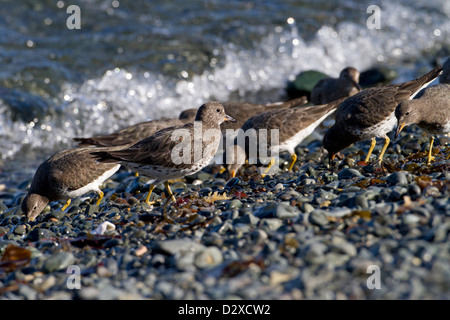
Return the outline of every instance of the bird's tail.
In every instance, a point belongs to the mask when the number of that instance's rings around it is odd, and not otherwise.
[[[98,151],[96,152],[91,152],[90,154],[94,155],[96,159],[98,162],[107,163],[113,163],[121,161],[121,159],[110,154],[109,152],[105,151]]]
[[[407,90],[411,92],[409,99],[413,99],[421,90],[425,88],[432,82],[441,74],[443,70],[443,66],[437,66],[432,70],[424,75],[414,80],[409,81],[404,83],[399,86],[403,90]]]
[[[307,97],[305,96],[301,96],[303,97],[296,98],[289,100],[281,102],[278,102],[266,104],[266,107],[269,109],[274,108],[272,109],[292,108],[296,107],[301,106],[308,103]]]
[[[83,138],[76,137],[72,139],[74,140],[73,141],[77,142],[80,147],[93,146],[97,145],[97,143],[91,138]]]

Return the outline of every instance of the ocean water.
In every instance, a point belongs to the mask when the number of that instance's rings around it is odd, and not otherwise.
[[[266,102],[285,99],[284,87],[301,71],[314,69],[336,77],[345,66],[353,66],[362,71],[374,66],[386,66],[399,72],[395,83],[409,80],[427,71],[450,53],[450,4],[449,0],[365,1],[350,0],[328,1],[260,0],[256,1],[226,0],[183,1],[105,0],[23,0],[1,0],[0,8],[0,168],[27,161],[40,163],[53,152],[75,146],[72,137],[112,132],[133,123],[164,117],[175,117],[184,109],[197,107],[208,100]],[[71,4],[80,7],[80,29],[68,29],[66,22],[71,14],[65,11]],[[369,29],[367,7],[374,4],[380,7],[380,29]]]

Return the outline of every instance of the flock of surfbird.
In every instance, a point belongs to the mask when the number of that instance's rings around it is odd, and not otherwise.
[[[438,66],[417,79],[402,83],[362,89],[359,84],[359,72],[353,67],[344,68],[338,78],[328,78],[319,80],[311,94],[312,106],[303,106],[309,101],[304,97],[296,98],[288,101],[268,104],[207,102],[198,108],[183,111],[178,118],[147,121],[130,126],[114,133],[86,138],[74,138],[80,147],[58,152],[42,163],[38,168],[31,183],[28,193],[22,201],[22,211],[32,222],[50,202],[63,199],[67,201],[62,210],[68,207],[72,198],[93,192],[99,194],[98,205],[104,196],[100,188],[102,183],[118,171],[121,165],[153,180],[145,199],[147,205],[152,205],[151,194],[157,184],[163,183],[169,195],[167,202],[175,198],[169,186],[169,181],[191,175],[210,165],[219,148],[222,137],[230,137],[229,132],[253,130],[278,130],[278,145],[269,140],[264,142],[270,148],[277,147],[279,152],[288,152],[292,158],[288,169],[292,170],[297,159],[295,148],[329,116],[334,113],[335,122],[326,132],[323,139],[323,147],[327,151],[331,164],[340,151],[360,140],[371,140],[371,145],[364,162],[369,163],[378,138],[384,139],[384,144],[376,162],[381,162],[390,140],[387,134],[395,129],[396,137],[405,126],[416,124],[430,135],[430,146],[426,161],[429,165],[433,160],[432,147],[435,135],[444,135],[450,133],[450,57],[442,66]],[[223,165],[231,177],[235,176],[240,168],[250,157],[249,143],[240,144],[236,135],[231,135],[232,144],[227,144],[223,153]],[[189,149],[190,154],[177,153],[186,161],[176,161],[173,155],[182,142],[198,147]],[[202,139],[206,132],[213,132],[209,139]],[[439,84],[429,85],[438,77]],[[200,146],[200,156],[194,156]],[[196,131],[199,126],[201,132],[200,136]]]

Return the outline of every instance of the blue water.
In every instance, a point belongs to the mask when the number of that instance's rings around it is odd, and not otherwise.
[[[275,0],[241,1],[214,1],[72,0],[64,1],[28,0],[24,1],[2,0],[0,6],[0,168],[20,159],[34,159],[39,163],[54,151],[74,146],[72,137],[111,132],[136,122],[163,117],[176,117],[181,110],[196,107],[209,100],[265,102],[283,99],[285,83],[301,71],[315,69],[336,77],[342,68],[350,65],[362,70],[379,65],[386,66],[399,72],[395,83],[409,80],[430,69],[436,60],[440,62],[450,51],[450,0],[422,1],[283,1]],[[70,4],[80,7],[81,29],[68,30],[66,9]],[[366,23],[368,18],[367,7],[373,4],[380,6],[381,29],[368,30]]]

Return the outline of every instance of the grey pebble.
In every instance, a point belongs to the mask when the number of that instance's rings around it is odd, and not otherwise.
[[[158,241],[156,244],[156,248],[165,252],[172,255],[181,252],[196,252],[200,251],[204,249],[204,245],[189,239],[172,239],[174,240]]]
[[[339,180],[344,179],[348,179],[356,177],[362,177],[363,175],[358,171],[354,169],[350,168],[348,168],[341,170],[338,174],[338,178]]]
[[[259,218],[275,218],[282,219],[295,218],[299,216],[300,210],[296,207],[290,205],[289,203],[283,202],[279,203],[273,202],[263,207],[258,209],[254,213],[255,216]]]
[[[26,237],[26,239],[27,239],[33,242],[38,241],[45,239],[49,239],[54,237],[56,236],[55,233],[47,229],[41,228],[34,228],[34,229],[30,231]]]
[[[194,264],[197,268],[202,269],[211,268],[216,266],[221,263],[222,263],[223,259],[223,257],[222,253],[217,247],[213,246],[214,247],[208,247],[195,255]]]
[[[26,226],[21,224],[19,225],[17,225],[14,229],[13,233],[19,235],[24,235],[26,232]]]
[[[53,254],[49,257],[45,259],[43,266],[43,270],[48,273],[64,269],[71,265],[75,263],[75,258],[73,254],[70,252],[61,251],[63,252],[58,252]]]
[[[408,184],[408,180],[406,174],[406,172],[395,172],[393,173],[387,177],[386,181],[392,185],[406,185]]]
[[[314,209],[309,215],[309,222],[315,225],[320,226],[324,226],[328,224],[327,213],[325,210],[318,209]]]
[[[242,207],[242,203],[241,201],[237,199],[234,199],[229,202],[228,202],[227,206],[227,210],[238,208],[241,208]]]

